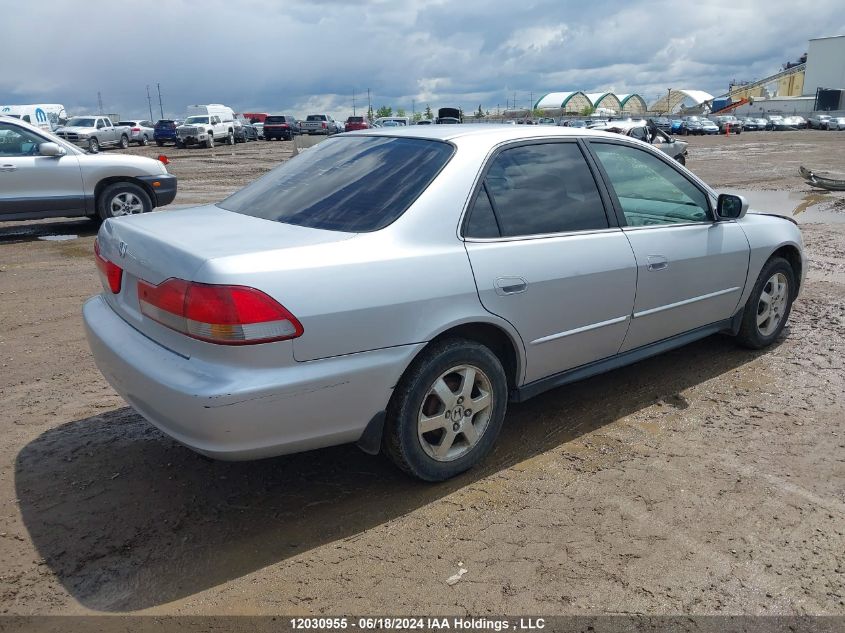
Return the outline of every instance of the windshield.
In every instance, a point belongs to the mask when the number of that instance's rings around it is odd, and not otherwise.
[[[185,120],[185,124],[209,124],[209,116],[190,116]]]
[[[351,136],[330,139],[287,161],[258,180],[218,204],[222,208],[254,217],[307,227],[348,232],[368,232],[381,229],[400,217],[433,180],[452,155],[454,149],[450,144],[438,141],[392,137]]]
[[[67,122],[67,127],[94,127],[95,123],[95,119],[92,118],[74,117]]]

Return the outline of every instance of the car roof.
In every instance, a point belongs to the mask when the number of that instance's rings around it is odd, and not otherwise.
[[[514,140],[553,137],[582,137],[586,136],[607,137],[618,137],[618,135],[605,133],[581,128],[542,126],[518,126],[499,124],[459,124],[455,125],[446,125],[404,126],[355,131],[344,134],[350,136],[391,136],[448,141],[464,137],[479,137],[488,136],[499,142]]]

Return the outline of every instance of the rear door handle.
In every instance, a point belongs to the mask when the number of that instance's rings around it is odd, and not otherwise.
[[[657,271],[662,270],[668,268],[669,264],[668,260],[665,256],[655,255],[647,256],[647,269],[650,271]]]
[[[501,277],[496,279],[494,283],[496,294],[501,295],[507,295],[518,294],[526,291],[528,283],[522,277]]]
[[[7,164],[0,166],[0,172],[12,172],[17,170],[17,166],[16,166],[12,164]]]

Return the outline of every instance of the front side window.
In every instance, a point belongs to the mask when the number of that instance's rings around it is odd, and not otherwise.
[[[705,222],[711,218],[706,194],[688,180],[678,171],[647,150],[625,145],[593,142],[592,147],[607,174],[609,182],[617,197],[628,226],[643,226],[700,222]]]
[[[502,151],[492,162],[486,176],[485,182],[502,237],[512,237],[609,228],[608,222],[596,184],[580,148],[574,143],[548,143],[522,146]],[[475,222],[471,215],[470,226]]]
[[[40,137],[28,131],[6,123],[0,123],[0,156],[31,156],[38,155],[38,150],[39,146],[44,140]]]
[[[224,209],[242,214],[305,227],[350,232],[367,232],[379,230],[400,217],[429,185],[452,156],[453,146],[444,142],[418,139],[352,136],[329,139],[289,160],[219,204]]]

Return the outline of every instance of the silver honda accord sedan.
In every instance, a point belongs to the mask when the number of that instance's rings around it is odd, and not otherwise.
[[[799,228],[786,218],[751,212],[741,196],[719,195],[670,157],[635,139],[581,129],[543,126],[454,125],[381,129],[350,133],[331,138],[288,161],[220,203],[183,210],[106,220],[94,246],[104,291],[86,302],[83,311],[89,342],[98,367],[121,396],[154,425],[191,449],[212,457],[231,460],[260,458],[355,441],[367,453],[385,452],[401,469],[424,480],[444,480],[474,466],[490,451],[505,420],[507,404],[722,332],[749,348],[767,347],[781,335],[807,268]]]

